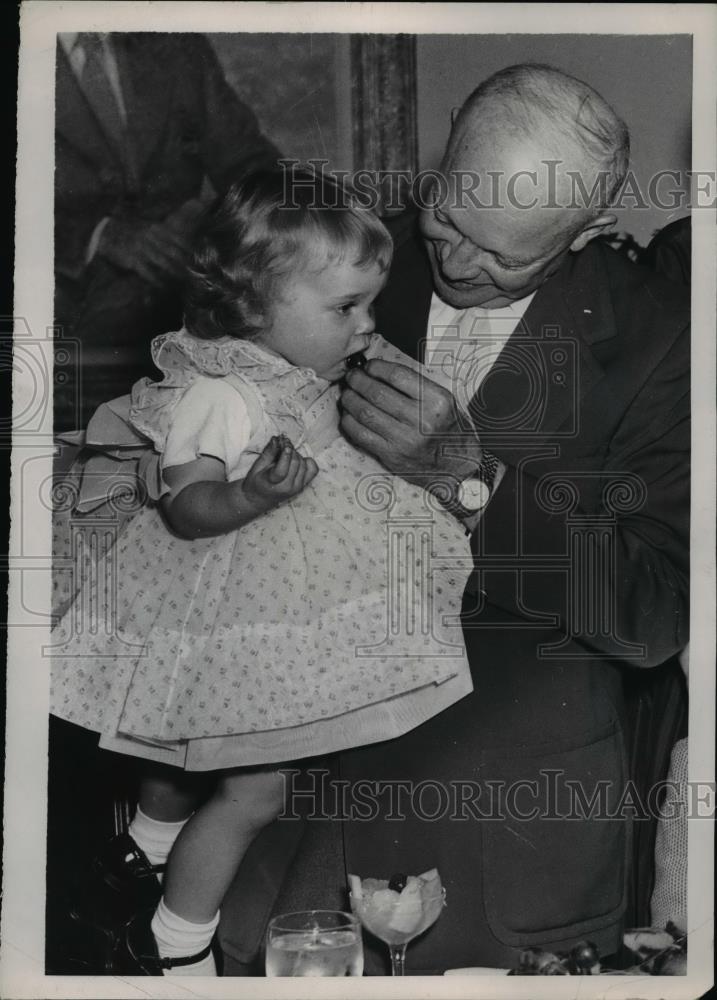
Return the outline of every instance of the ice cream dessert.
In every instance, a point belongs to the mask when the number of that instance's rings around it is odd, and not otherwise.
[[[417,876],[394,875],[390,880],[371,878],[360,879],[357,875],[349,875],[351,908],[366,929],[389,945],[405,944],[430,927],[437,919],[445,903],[445,895],[438,872],[435,868]]]

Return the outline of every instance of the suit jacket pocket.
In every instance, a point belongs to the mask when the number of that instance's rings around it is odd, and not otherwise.
[[[483,846],[483,890],[485,911],[491,931],[499,941],[516,948],[589,935],[614,924],[626,908],[627,862],[630,840],[630,810],[625,807],[625,764],[621,731],[613,730],[595,741],[548,754],[543,748],[485,762],[485,773],[490,775],[490,817],[481,823]]]

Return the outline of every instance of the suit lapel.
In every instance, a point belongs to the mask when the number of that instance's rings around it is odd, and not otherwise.
[[[605,280],[599,275],[600,265],[599,256],[590,247],[576,255],[569,255],[561,269],[540,288],[469,407],[474,422],[487,446],[509,445],[512,460],[534,450],[537,444],[554,437],[575,436],[579,431],[579,412],[589,394],[594,392],[605,373],[593,350],[594,345],[615,335],[615,322]]]
[[[122,164],[121,155],[115,144],[109,140],[100,125],[73,71],[64,49],[58,40],[56,55],[56,85],[55,124],[56,130],[65,140],[93,162],[104,163],[110,158],[116,161],[119,168]]]
[[[138,177],[159,143],[165,140],[167,125],[170,119],[170,108],[174,92],[174,74],[168,71],[166,56],[157,51],[154,57],[148,47],[134,45],[132,37],[114,33],[111,37],[117,63],[127,115],[127,121],[134,168]]]

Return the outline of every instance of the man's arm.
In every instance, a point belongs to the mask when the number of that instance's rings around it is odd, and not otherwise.
[[[687,642],[689,529],[689,337],[687,329],[646,380],[627,410],[594,474],[617,487],[603,496],[608,505],[597,510],[614,524],[615,551],[601,551],[605,573],[599,578],[608,602],[615,610],[614,634],[601,634],[570,611],[571,595],[564,572],[540,569],[539,560],[517,580],[515,556],[535,545],[547,558],[566,561],[568,518],[597,512],[582,509],[579,498],[585,479],[576,473],[572,476],[577,505],[569,511],[552,508],[530,463],[513,467],[506,451],[504,476],[479,521],[473,536],[477,569],[504,561],[508,571],[485,573],[484,584],[488,602],[516,613],[519,602],[531,611],[557,615],[560,629],[597,653],[620,656],[621,641],[646,645],[642,666],[659,664],[679,650]],[[477,435],[461,432],[450,393],[403,367],[373,360],[363,372],[350,372],[342,401],[345,411],[341,426],[350,439],[376,456],[388,469],[428,488],[464,478],[479,464],[483,448]],[[620,481],[644,493],[644,500],[632,510]],[[557,477],[571,484],[571,469],[566,464]]]

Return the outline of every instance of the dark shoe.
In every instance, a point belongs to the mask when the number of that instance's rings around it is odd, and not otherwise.
[[[94,858],[92,864],[93,873],[99,880],[126,899],[128,904],[135,911],[151,907],[155,908],[162,896],[162,888],[156,875],[165,870],[165,865],[156,866],[152,865],[146,855],[127,832],[111,838]]]
[[[212,950],[211,944],[201,951],[193,955],[173,958],[160,958],[154,936],[151,929],[151,921],[154,913],[153,909],[139,913],[129,921],[116,951],[113,972],[122,975],[135,975],[162,976],[173,968],[194,964],[206,958]]]
[[[120,928],[111,925],[105,917],[101,919],[93,919],[79,907],[73,907],[69,911],[63,932],[64,944],[64,953],[59,967],[47,970],[56,973],[68,975],[103,975],[112,974],[114,967],[114,957],[119,941]]]
[[[128,834],[121,834],[105,842],[83,873],[75,873],[68,891],[62,934],[70,940],[55,950],[85,965],[89,974],[109,974],[113,972],[117,953],[124,938],[126,925],[138,913],[150,909],[150,919],[162,895],[162,888],[156,876],[160,868],[152,866],[145,854]]]

